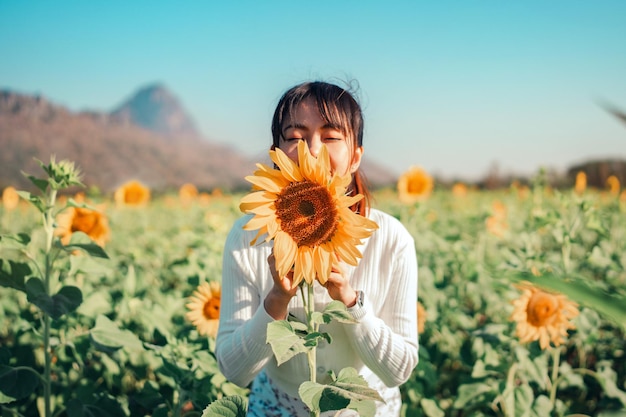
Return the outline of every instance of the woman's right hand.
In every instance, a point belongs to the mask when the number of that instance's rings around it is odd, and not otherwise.
[[[293,286],[293,271],[289,272],[285,277],[280,277],[277,272],[275,259],[273,251],[272,251],[268,258],[268,263],[274,284],[264,301],[264,307],[268,314],[277,320],[282,320],[287,317],[289,301],[296,295],[299,287],[298,285]]]

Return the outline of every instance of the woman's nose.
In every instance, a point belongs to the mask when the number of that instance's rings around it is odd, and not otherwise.
[[[311,155],[317,158],[322,142],[321,143],[321,138],[317,136],[312,136],[308,141],[308,145]]]

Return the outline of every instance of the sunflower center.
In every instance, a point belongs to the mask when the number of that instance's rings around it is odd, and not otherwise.
[[[220,306],[220,299],[214,297],[208,300],[204,303],[203,310],[203,314],[205,318],[211,320],[219,318]]]
[[[556,298],[550,294],[542,292],[537,292],[530,297],[527,308],[527,317],[530,324],[536,327],[540,327],[544,326],[549,322],[556,312],[559,304]]]
[[[293,182],[282,189],[275,202],[276,215],[280,222],[282,230],[291,236],[298,246],[316,246],[328,241],[336,230],[338,222],[338,213],[331,194],[325,186],[309,181]]]

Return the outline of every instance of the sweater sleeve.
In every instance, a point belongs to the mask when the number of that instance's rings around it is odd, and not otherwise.
[[[261,280],[254,274],[259,274],[259,268],[268,265],[260,263],[263,251],[250,247],[250,237],[243,231],[242,227],[248,219],[244,217],[235,223],[226,241],[223,258],[222,289],[219,329],[217,337],[215,352],[220,370],[228,380],[242,387],[248,385],[272,357],[271,347],[266,342],[266,334],[267,324],[273,320],[265,310],[261,302]]]
[[[397,386],[407,381],[418,362],[417,310],[418,270],[414,240],[402,225],[396,224],[395,219],[388,219],[380,223],[387,239],[379,239],[374,250],[379,256],[380,263],[377,268],[364,268],[366,274],[384,274],[389,276],[369,276],[368,281],[382,282],[387,291],[376,294],[365,292],[365,301],[363,306],[349,309],[359,324],[345,326],[353,347],[365,364],[389,387]],[[386,264],[390,266],[379,267]]]

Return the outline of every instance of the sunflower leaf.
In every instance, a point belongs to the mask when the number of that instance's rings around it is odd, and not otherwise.
[[[26,291],[25,278],[31,275],[32,272],[28,264],[22,263],[18,263],[8,260],[0,259],[0,286],[17,289],[17,290],[25,292]]]
[[[378,392],[368,386],[367,381],[357,373],[356,369],[348,367],[341,370],[338,376],[332,383],[325,385],[308,381],[300,385],[299,392],[300,397],[312,411],[324,411],[339,410],[347,408],[352,409],[357,409],[360,416],[373,416],[375,412],[375,408],[374,401],[383,401]]]
[[[25,200],[30,202],[31,203],[43,214],[46,210],[46,206],[44,202],[40,197],[34,196],[30,193],[25,191],[17,191],[18,195]]]
[[[309,351],[309,349],[302,338],[297,335],[295,330],[288,321],[284,320],[274,321],[268,324],[266,342],[270,344],[279,366],[297,354]]]
[[[0,365],[0,403],[7,403],[27,397],[36,390],[39,385],[40,379],[39,374],[32,368],[22,366],[18,368],[14,368],[6,365]]]
[[[340,301],[333,300],[326,306],[322,313],[323,322],[326,324],[330,323],[333,319],[341,323],[357,323],[357,322],[348,311],[346,305]]]
[[[107,254],[102,247],[101,247],[89,238],[89,236],[82,232],[77,231],[77,232],[72,233],[71,239],[69,244],[61,247],[70,254],[76,250],[81,250],[86,252],[91,256],[100,258],[109,259]]]
[[[46,293],[43,281],[39,278],[34,277],[28,280],[25,286],[28,300],[37,306],[46,313],[53,319],[57,319],[66,314],[75,310],[82,302],[82,293],[79,288],[72,286],[63,286],[56,295],[50,296]]]
[[[31,240],[30,236],[26,233],[19,233],[15,234],[0,234],[0,241],[4,241],[6,243],[15,242],[21,247],[27,246],[30,242]]]
[[[231,395],[212,402],[202,413],[202,417],[245,417],[247,412],[247,402],[245,398],[239,395]]]

